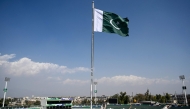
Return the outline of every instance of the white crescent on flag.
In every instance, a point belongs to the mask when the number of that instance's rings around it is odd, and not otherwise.
[[[111,18],[110,23],[115,29],[120,30],[120,28],[116,27],[115,28],[115,24],[114,26],[112,22],[114,20],[112,19]]]

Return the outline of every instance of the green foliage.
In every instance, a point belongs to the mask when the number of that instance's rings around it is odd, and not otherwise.
[[[160,94],[156,94],[156,101],[160,102],[162,97]]]
[[[34,101],[26,100],[25,101],[26,106],[37,105],[41,105],[41,102],[37,100],[38,101]]]
[[[11,99],[5,99],[4,107],[5,105],[6,107],[9,103],[10,101],[11,103]],[[0,107],[4,106],[3,105],[3,99],[4,98],[0,99]]]
[[[30,106],[34,104],[34,101],[25,100],[25,102],[26,106]]]
[[[148,88],[145,94],[144,93],[145,97],[145,100],[148,101],[150,100],[149,94],[149,90]]]
[[[103,104],[104,102],[104,100],[99,100],[95,103],[99,104]]]
[[[160,101],[161,103],[165,103],[165,96],[162,96]]]
[[[129,101],[129,97],[126,92],[120,92],[120,94],[116,94],[111,97],[112,98],[117,98],[118,100],[118,104],[128,104],[130,100]]]
[[[119,98],[119,94],[114,94],[116,95],[111,96],[111,98],[115,98],[115,99]]]
[[[157,101],[156,98],[156,96],[151,96],[151,100],[153,101]]]
[[[133,101],[136,100],[136,102],[147,101],[156,101],[161,103],[165,103],[169,101],[170,101],[171,97],[167,92],[164,96],[163,96],[159,94],[154,95],[156,96],[150,94],[149,90],[147,88],[147,92],[146,90],[145,94],[137,94],[133,97]]]
[[[85,99],[80,103],[83,105],[90,105],[90,100]]]
[[[166,102],[170,100],[171,98],[171,97],[167,92],[165,96]]]
[[[0,107],[2,107],[3,101],[3,99],[0,99]]]
[[[136,102],[140,102],[145,100],[145,95],[141,94],[137,94],[132,98],[136,100]]]
[[[41,102],[37,100],[38,101],[34,102],[34,105],[41,105]]]

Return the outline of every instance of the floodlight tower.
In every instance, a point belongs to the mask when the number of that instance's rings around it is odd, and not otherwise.
[[[9,79],[11,78],[5,77],[5,83],[6,81],[5,86],[4,90],[3,88],[4,93],[3,106],[4,108],[5,98],[7,90],[7,82],[11,80]]]
[[[94,92],[95,94],[95,105],[96,103],[96,95],[97,91],[96,88],[97,82],[94,82],[95,88]]]
[[[184,83],[185,76],[183,75],[181,75],[180,77],[179,75],[180,81],[181,79],[183,84],[182,88],[185,98],[185,100],[184,100],[187,107],[188,105],[186,94],[186,87]]]

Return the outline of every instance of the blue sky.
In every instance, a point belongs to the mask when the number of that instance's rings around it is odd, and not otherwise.
[[[91,41],[92,25],[92,1],[86,0],[23,0],[1,0],[0,3],[0,76],[0,86],[3,90],[5,83],[4,78],[10,76],[11,80],[8,84],[8,89],[7,96],[15,97],[30,96],[90,96]],[[183,1],[177,0],[128,0],[110,0],[109,2],[100,0],[95,0],[95,7],[104,11],[115,13],[122,17],[128,17],[129,21],[129,37],[122,37],[116,34],[102,33],[95,32],[94,59],[94,80],[98,82],[97,89],[98,91],[97,96],[105,95],[109,96],[124,91],[128,94],[145,93],[148,88],[152,94],[162,94],[167,92],[171,94],[177,93],[182,94],[182,83],[179,79],[179,75],[186,75],[185,84],[187,87],[187,93],[189,93],[190,79],[190,20],[190,6],[190,0],[184,0]],[[0,95],[3,98],[3,91]]]

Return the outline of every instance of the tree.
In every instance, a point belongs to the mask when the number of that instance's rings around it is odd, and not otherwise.
[[[161,103],[165,103],[165,99],[166,101],[165,96],[162,96],[160,101]]]
[[[34,102],[34,105],[41,105],[41,102],[37,100],[38,101]]]
[[[171,97],[167,92],[165,96],[166,101],[167,103],[170,99]]]
[[[3,103],[3,99],[0,99],[0,107],[2,107]]]
[[[145,99],[145,95],[141,94],[136,94],[134,97],[134,98],[136,101],[137,102],[144,101]]]
[[[118,104],[128,104],[130,100],[129,101],[129,97],[126,92],[120,92],[120,94],[115,94],[112,96],[110,97],[113,98],[118,99]]]
[[[11,103],[11,99],[5,99],[4,106],[7,106],[9,103],[10,101]],[[2,107],[3,105],[3,99],[4,98],[0,99],[0,107]]]
[[[104,102],[105,101],[101,99],[97,101],[97,104],[103,104]]]
[[[128,104],[129,102],[129,98],[126,93],[127,92],[120,92],[119,98],[118,99],[118,103],[121,104]]]
[[[124,104],[124,103],[126,92],[122,93],[124,92],[120,92],[120,93],[118,101],[119,104]]]
[[[81,104],[86,105],[90,105],[90,100],[85,99],[83,100],[82,100]]]
[[[110,97],[113,98],[118,99],[119,98],[119,94],[115,94],[112,96]]]
[[[151,100],[153,101],[157,101],[156,98],[156,96],[151,96]]]
[[[156,94],[156,101],[160,102],[162,97],[160,94]]]
[[[34,105],[35,101],[25,100],[26,107],[27,106],[29,106]]]
[[[146,101],[150,100],[149,97],[149,89],[147,89],[147,91],[145,93],[145,99]]]

